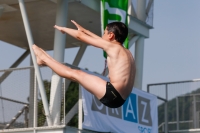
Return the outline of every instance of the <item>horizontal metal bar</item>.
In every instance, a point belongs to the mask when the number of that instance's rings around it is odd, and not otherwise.
[[[157,96],[157,98],[166,102],[167,102],[167,99],[165,99],[161,97]]]
[[[30,69],[34,67],[32,66],[28,67],[24,67],[20,68],[12,68],[0,70],[0,72],[10,71],[19,70]]]
[[[190,120],[186,121],[179,121],[179,123],[192,123],[193,121],[194,120]],[[164,125],[165,123],[166,122],[162,122],[158,127],[158,129]],[[172,122],[168,122],[168,124],[176,124],[178,122],[176,121]]]
[[[156,83],[149,84],[146,86],[152,86],[155,85],[153,86],[158,85],[173,84],[180,83],[192,82],[196,82],[200,81],[200,79],[195,79],[191,80],[179,81],[172,82],[168,82]]]
[[[193,122],[193,120],[190,120],[186,121],[179,121],[179,123],[189,123]],[[176,124],[178,122],[176,121],[172,122],[168,122],[168,124]]]
[[[0,96],[0,100],[1,99],[13,102],[23,104],[30,105],[27,103],[23,102],[11,99],[3,97]]]
[[[199,133],[200,129],[186,129],[188,130],[184,129],[186,130],[175,130],[169,131],[169,133]],[[197,132],[197,131],[198,131],[199,132]]]

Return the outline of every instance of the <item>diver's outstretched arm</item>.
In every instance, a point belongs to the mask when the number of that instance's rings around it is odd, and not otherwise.
[[[77,27],[78,31],[79,30],[90,36],[94,38],[101,38],[99,36],[86,29],[81,26],[76,22],[73,20],[70,21]]]

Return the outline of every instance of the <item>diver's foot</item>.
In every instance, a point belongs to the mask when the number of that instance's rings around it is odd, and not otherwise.
[[[46,58],[50,57],[46,55],[49,55],[45,53],[46,52],[42,50],[42,49],[35,45],[32,46],[32,47],[35,54],[36,56],[38,66],[39,65],[45,66],[46,64],[45,59],[46,61]]]

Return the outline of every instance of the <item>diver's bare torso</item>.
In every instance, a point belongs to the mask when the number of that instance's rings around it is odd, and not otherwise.
[[[114,45],[111,53],[108,53],[107,61],[108,63],[109,74],[110,82],[120,94],[124,100],[125,99],[126,99],[132,90],[134,82],[135,74],[135,63],[131,53],[130,52],[130,51],[117,44],[112,44]]]

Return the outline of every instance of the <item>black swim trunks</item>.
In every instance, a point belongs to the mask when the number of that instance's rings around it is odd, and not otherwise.
[[[107,82],[106,87],[106,92],[104,96],[100,99],[100,103],[101,102],[105,105],[111,108],[117,108],[123,105],[125,101],[114,87],[110,82]]]

